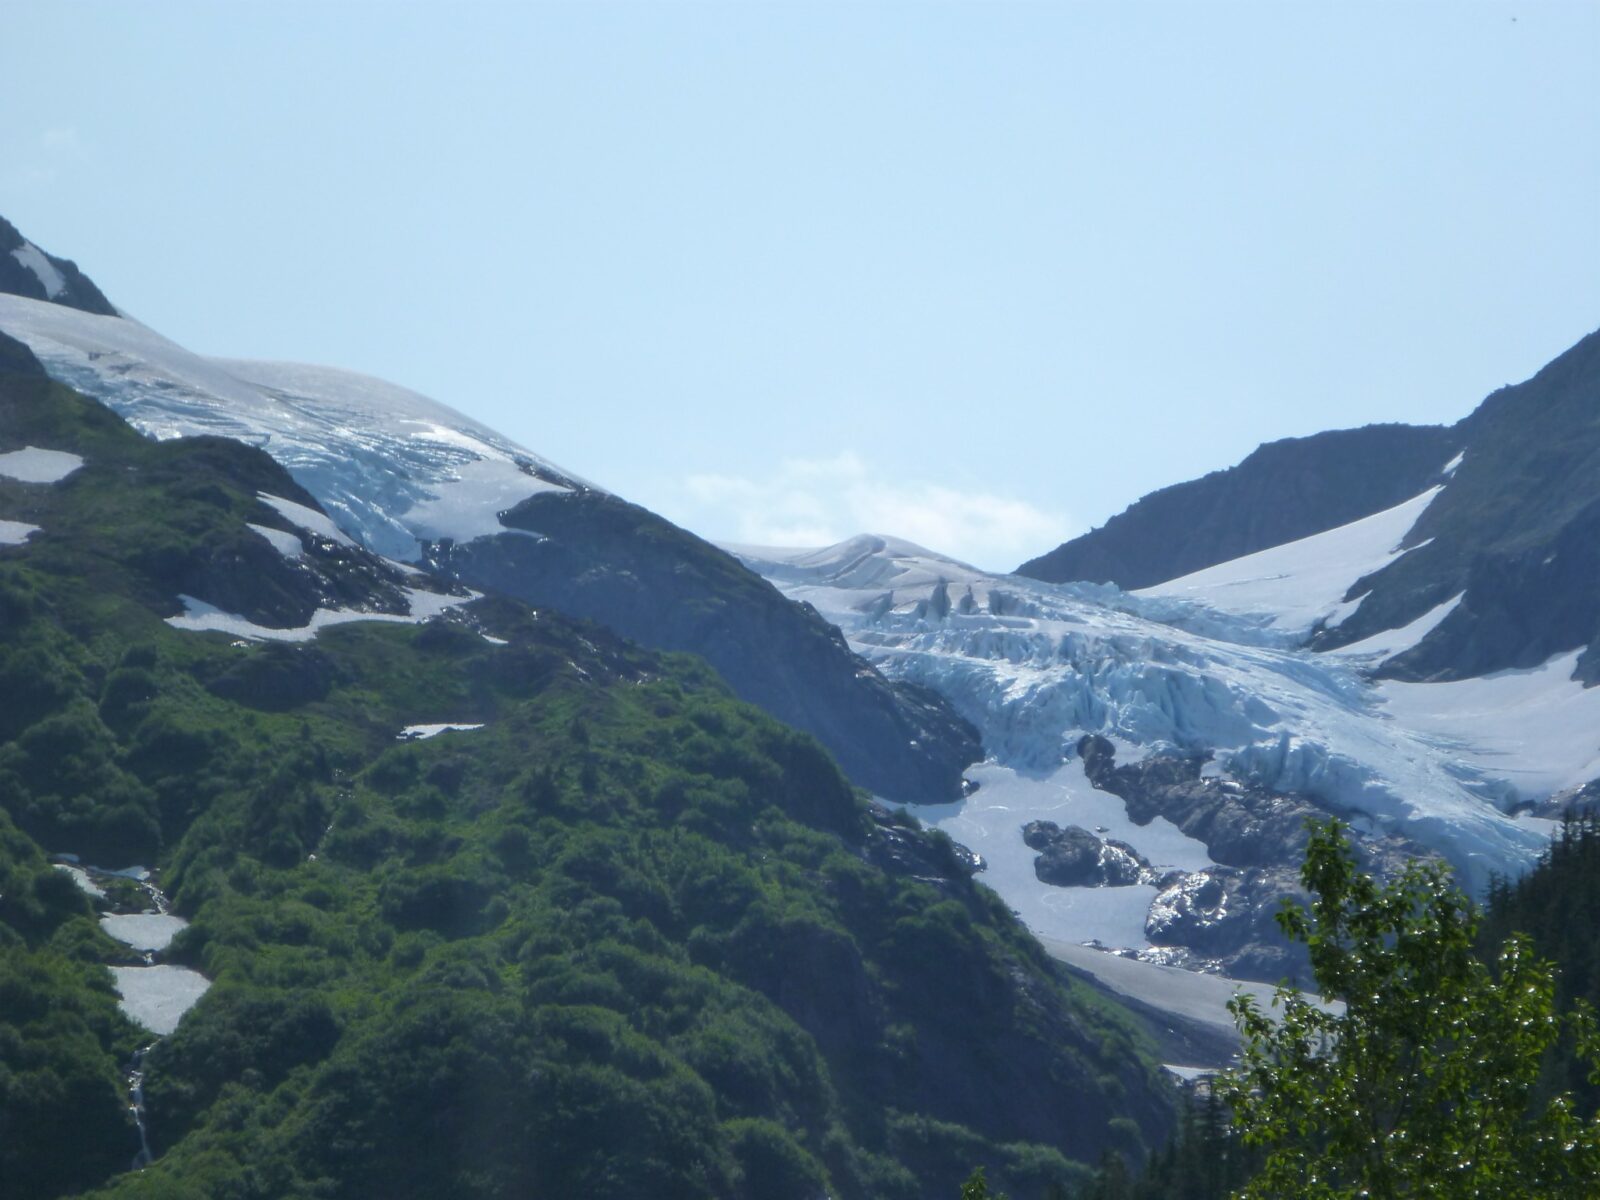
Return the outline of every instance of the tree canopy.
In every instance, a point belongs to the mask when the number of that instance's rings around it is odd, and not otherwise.
[[[1244,1039],[1241,1067],[1218,1081],[1246,1143],[1264,1150],[1265,1163],[1242,1197],[1329,1200],[1358,1197],[1500,1200],[1519,1197],[1591,1197],[1600,1193],[1600,1122],[1578,1113],[1568,1094],[1544,1095],[1539,1086],[1541,1061],[1570,1021],[1579,1055],[1594,1070],[1597,1044],[1593,1015],[1583,1007],[1565,1021],[1556,1013],[1553,971],[1519,934],[1506,938],[1492,967],[1473,951],[1478,912],[1439,863],[1418,861],[1392,882],[1380,885],[1360,871],[1339,822],[1314,828],[1301,877],[1314,903],[1287,906],[1278,919],[1289,937],[1307,945],[1325,1007],[1295,990],[1279,989],[1269,1014],[1244,995],[1231,1002]]]

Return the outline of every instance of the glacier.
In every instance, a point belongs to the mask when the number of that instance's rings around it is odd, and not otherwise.
[[[128,317],[101,316],[42,301],[0,293],[0,328],[28,346],[53,377],[107,405],[141,432],[158,439],[209,433],[264,448],[321,503],[343,531],[386,558],[416,561],[421,543],[505,533],[498,514],[542,490],[600,489],[451,408],[405,388],[334,367],[206,358],[188,351]],[[290,517],[305,528],[306,518]]]
[[[1130,594],[1109,585],[1053,584],[987,572],[894,537],[863,535],[821,550],[725,546],[793,599],[808,603],[841,630],[851,647],[892,677],[934,688],[981,731],[988,761],[969,774],[979,791],[958,803],[921,806],[921,815],[986,856],[995,888],[1051,941],[1149,949],[1143,925],[1154,887],[1061,889],[1037,881],[1020,827],[1035,819],[1077,824],[1129,843],[1155,865],[1195,871],[1209,862],[1203,847],[1160,818],[1140,827],[1129,820],[1120,800],[1089,785],[1075,747],[1085,733],[1108,737],[1122,761],[1158,754],[1214,755],[1204,773],[1220,781],[1312,796],[1365,831],[1392,834],[1444,855],[1469,889],[1527,866],[1544,846],[1550,825],[1518,813],[1527,805],[1600,774],[1600,688],[1582,689],[1564,658],[1535,671],[1447,685],[1374,682],[1370,670],[1418,641],[1461,601],[1458,596],[1408,625],[1325,654],[1304,648],[1312,629],[1341,622],[1361,604],[1350,585],[1403,554],[1413,524],[1449,481],[1383,513]],[[153,438],[214,434],[260,446],[286,467],[333,519],[278,497],[261,497],[308,537],[355,541],[395,562],[418,561],[427,544],[510,534],[499,515],[541,490],[600,489],[453,409],[402,387],[336,368],[199,357],[127,317],[104,317],[21,297],[0,295],[0,328],[26,343],[54,377],[100,400]],[[189,602],[174,624],[264,636],[235,617]],[[291,557],[303,539],[265,526],[258,532]],[[19,542],[26,529],[0,528],[0,539]]]
[[[1518,808],[1593,771],[1596,747],[1565,753],[1549,768],[1518,767],[1512,745],[1552,710],[1563,713],[1558,733],[1600,728],[1600,688],[1582,692],[1557,663],[1528,683],[1521,724],[1496,731],[1506,706],[1488,701],[1493,681],[1472,681],[1479,686],[1378,683],[1367,669],[1418,640],[1443,612],[1339,654],[1313,652],[1300,645],[1314,624],[1339,616],[1350,584],[1399,552],[1402,538],[1439,489],[1432,489],[1384,514],[1134,594],[1107,585],[1057,584],[990,574],[892,536],[863,535],[818,551],[726,546],[797,601],[808,602],[843,631],[851,645],[892,677],[933,687],[981,730],[992,767],[1007,771],[1004,805],[985,804],[982,789],[962,805],[927,809],[930,822],[1002,864],[990,882],[1041,934],[1068,941],[1061,924],[1036,910],[1054,889],[1014,866],[1026,820],[1067,818],[1090,828],[1109,822],[1074,815],[1062,789],[1084,733],[1106,735],[1125,759],[1160,753],[1216,756],[1211,771],[1264,789],[1310,795],[1363,830],[1395,835],[1442,854],[1468,889],[1481,889],[1493,873],[1517,873],[1546,845],[1549,824],[1517,814]],[[1077,927],[1080,936],[1141,950],[1142,933],[1123,923],[1115,940],[1103,935],[1120,898],[1095,900],[1108,912]],[[1167,860],[1148,826],[1113,831],[1156,863]]]

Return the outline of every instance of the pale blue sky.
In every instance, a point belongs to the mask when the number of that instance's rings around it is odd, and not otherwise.
[[[1103,520],[1147,490],[1235,462],[1262,440],[1377,420],[1450,421],[1600,324],[1600,5],[1592,3],[1167,4],[689,4],[71,3],[13,0],[0,50],[0,211],[48,250],[77,259],[124,309],[198,352],[342,364],[413,386],[484,420],[550,458],[717,539],[810,542],[873,528],[1002,568]]]

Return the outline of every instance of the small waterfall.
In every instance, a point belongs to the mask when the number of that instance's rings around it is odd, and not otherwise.
[[[139,1137],[140,1148],[131,1164],[131,1170],[140,1170],[152,1164],[153,1156],[148,1139],[146,1126],[143,1087],[145,1075],[144,1062],[147,1054],[160,1042],[159,1038],[135,1051],[126,1075],[129,1099],[129,1109],[133,1116]]]

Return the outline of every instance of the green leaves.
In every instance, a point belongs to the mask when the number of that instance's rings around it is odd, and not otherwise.
[[[1506,941],[1493,970],[1473,953],[1477,912],[1438,863],[1414,862],[1396,881],[1382,887],[1360,872],[1340,824],[1314,828],[1301,878],[1315,897],[1309,911],[1291,906],[1279,918],[1287,935],[1306,944],[1325,1007],[1290,989],[1280,989],[1268,1014],[1243,995],[1231,1003],[1245,1043],[1241,1066],[1218,1084],[1247,1143],[1268,1151],[1263,1171],[1242,1194],[1252,1198],[1428,1197],[1432,1200],[1593,1196],[1600,1187],[1600,1124],[1577,1116],[1567,1096],[1538,1101],[1540,1062],[1561,1033],[1551,969],[1516,935]],[[1592,1022],[1584,1015],[1576,1024],[1580,1050],[1591,1058],[1596,1047]]]

